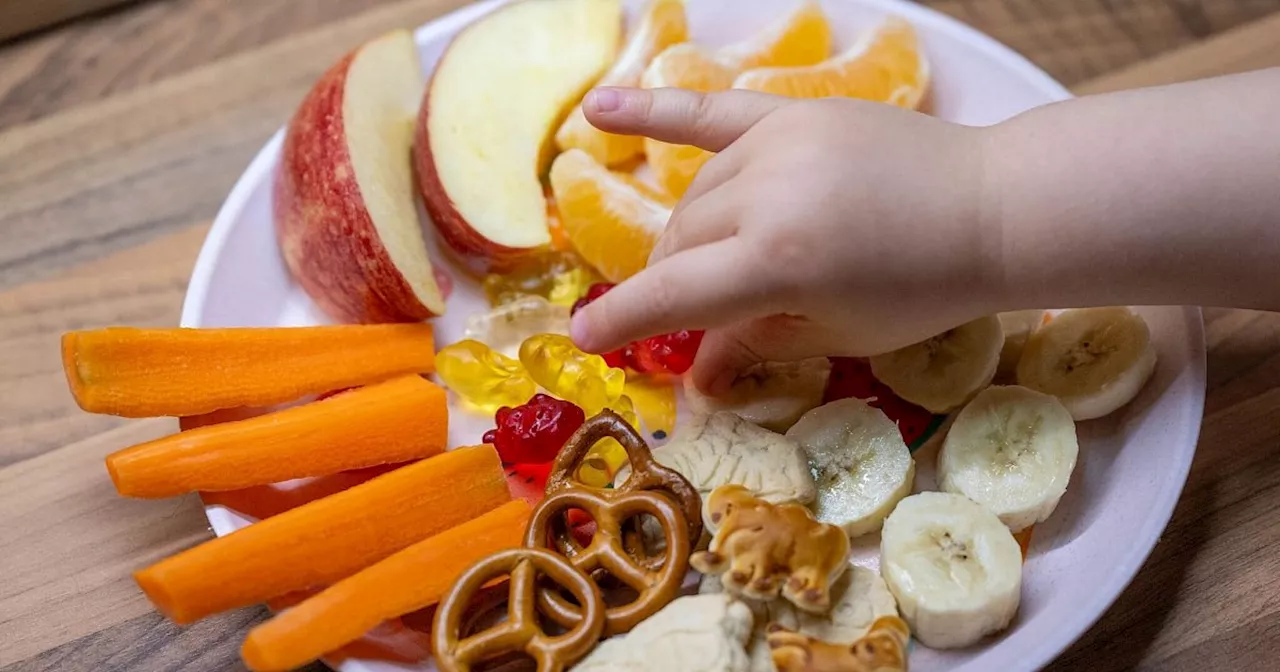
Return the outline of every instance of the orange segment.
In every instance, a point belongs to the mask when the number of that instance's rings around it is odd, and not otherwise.
[[[622,172],[614,170],[612,174],[633,187],[641,194],[667,208],[673,208],[679,200],[660,188],[651,184],[633,173]]]
[[[688,32],[683,0],[652,0],[645,9],[636,28],[613,65],[598,82],[596,86],[636,86],[650,61],[660,52],[670,46],[688,40]],[[586,120],[580,105],[573,109],[554,137],[560,150],[575,148],[585,151],[598,161],[610,166],[621,164],[641,154],[643,150],[643,140],[637,136],[624,136],[606,133],[593,126]]]
[[[713,53],[689,43],[672,46],[653,59],[640,81],[644,88],[678,87],[703,92],[720,91],[730,89],[742,69],[767,66],[797,66],[818,64],[830,55],[832,37],[829,23],[817,3],[808,0],[774,27],[751,39],[725,47]],[[712,156],[710,152],[694,147],[667,144],[646,138],[644,150],[658,183],[676,198],[682,197],[701,168]]]
[[[574,249],[568,237],[567,233],[564,229],[554,195],[550,193],[550,189],[544,186],[546,193],[548,228],[551,240],[551,249],[558,251],[568,251]]]
[[[873,100],[912,109],[918,106],[928,86],[929,67],[911,25],[903,19],[894,17],[887,20],[843,54],[817,65],[802,67],[757,69],[745,72],[736,79],[734,87],[799,98],[813,98],[837,96]]]
[[[738,73],[737,69],[723,63],[706,49],[692,43],[683,43],[669,47],[653,59],[642,75],[641,84],[644,88],[676,87],[705,92],[725,90],[731,87]]]
[[[648,197],[630,182],[630,178],[610,171],[582,150],[572,149],[561,154],[552,165],[550,180],[565,230],[581,256],[594,266],[610,282],[620,282],[644,268],[649,256],[671,213],[670,209]]]
[[[724,63],[739,70],[744,70],[763,67],[790,67],[816,64],[828,58],[832,48],[832,32],[829,22],[818,4],[810,0],[805,2],[782,21],[751,39],[725,47],[717,52],[717,57]]]

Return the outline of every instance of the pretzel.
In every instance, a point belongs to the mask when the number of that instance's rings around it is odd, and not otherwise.
[[[768,628],[767,642],[774,665],[779,672],[904,672],[907,668],[907,642],[910,635],[906,623],[896,615],[878,618],[863,636],[851,644],[837,644],[815,639],[787,629],[777,624],[771,624]]]
[[[822,614],[830,609],[830,586],[847,567],[850,545],[846,532],[836,526],[818,522],[806,508],[798,504],[773,504],[755,497],[743,486],[731,484],[718,487],[707,497],[707,509],[710,521],[718,527],[708,550],[692,554],[690,562],[696,570],[704,574],[721,575],[726,591],[758,600],[770,600],[780,593],[803,611]]]
[[[625,633],[672,601],[678,595],[687,570],[691,543],[686,533],[687,525],[681,509],[668,497],[653,491],[617,491],[562,488],[542,501],[533,512],[526,532],[525,547],[542,548],[555,544],[554,521],[563,520],[569,509],[581,509],[594,517],[596,528],[591,543],[570,557],[573,566],[589,577],[605,571],[639,594],[632,602],[606,608],[604,636]],[[661,525],[667,546],[654,567],[648,562],[651,558],[637,557],[626,549],[622,528],[624,522],[645,514],[653,516]],[[570,604],[554,590],[544,589],[537,593],[538,608],[552,620],[565,627],[572,627],[582,619],[580,608]]]
[[[565,559],[544,549],[516,548],[498,552],[478,562],[461,575],[441,601],[432,630],[432,645],[437,665],[442,672],[468,672],[476,665],[510,654],[527,654],[536,662],[538,672],[562,672],[589,652],[601,637],[605,622],[605,605],[595,584]],[[574,622],[565,634],[550,637],[541,628],[537,619],[535,594],[539,574],[568,590],[580,605]],[[507,620],[492,627],[463,637],[463,620],[473,599],[486,583],[509,574]]]
[[[613,411],[607,409],[589,419],[571,436],[557,456],[547,480],[546,493],[550,495],[575,487],[600,492],[620,492],[655,491],[665,493],[680,505],[687,530],[687,540],[690,546],[700,540],[702,532],[701,496],[684,476],[654,460],[648,445],[634,428]],[[609,437],[616,439],[626,451],[631,467],[631,474],[623,485],[612,491],[591,487],[574,480],[574,475],[593,446],[600,440]],[[564,519],[555,522],[552,531],[556,550],[568,557],[581,553],[584,548],[573,536]],[[639,531],[635,530],[627,533],[626,547],[633,556],[639,558],[645,557],[644,546]]]

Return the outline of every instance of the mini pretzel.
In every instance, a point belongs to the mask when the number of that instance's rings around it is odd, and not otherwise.
[[[822,614],[830,609],[830,586],[847,567],[851,544],[846,534],[840,527],[818,522],[806,508],[797,504],[773,504],[755,497],[743,486],[731,484],[718,487],[709,494],[706,504],[709,518],[718,528],[707,551],[694,553],[689,562],[702,574],[722,575],[722,582],[727,591],[758,600],[770,600],[780,593],[803,611]]]
[[[681,508],[688,532],[689,545],[699,541],[702,533],[701,498],[696,489],[680,473],[657,462],[640,434],[616,413],[607,409],[588,419],[570,438],[558,454],[547,480],[546,494],[551,495],[572,487],[588,488],[598,492],[602,489],[589,487],[574,480],[574,475],[591,449],[599,440],[609,437],[616,439],[626,451],[631,467],[631,474],[625,483],[612,492],[660,491],[673,498]],[[573,537],[567,525],[560,521],[552,528],[557,550],[570,558],[584,549]],[[627,548],[636,558],[645,556],[638,531],[628,535]]]
[[[606,608],[604,635],[610,636],[628,631],[672,601],[678,595],[688,567],[688,558],[691,550],[684,515],[672,500],[658,492],[640,491],[633,492],[563,488],[543,500],[533,512],[526,532],[525,547],[542,548],[554,543],[554,521],[563,519],[568,510],[581,509],[594,517],[596,528],[591,543],[569,558],[573,565],[585,575],[590,576],[603,569],[639,594],[632,602]],[[645,514],[653,516],[661,525],[667,546],[656,568],[649,565],[646,558],[633,556],[625,547],[622,526],[625,521]],[[570,604],[554,590],[542,589],[537,594],[539,610],[563,627],[572,627],[583,618],[580,608]]]
[[[437,665],[442,672],[468,672],[475,666],[505,655],[522,653],[534,658],[538,672],[561,672],[587,654],[599,640],[604,629],[605,605],[595,584],[563,558],[544,549],[518,548],[498,552],[478,562],[461,575],[441,601],[432,630],[432,645]],[[539,574],[568,590],[580,605],[576,621],[564,635],[549,636],[540,628],[537,617],[535,592]],[[488,629],[463,637],[463,621],[472,600],[488,581],[509,574],[507,620]]]
[[[877,619],[860,639],[850,644],[837,644],[815,639],[774,624],[769,626],[767,640],[773,662],[778,672],[904,672],[907,668],[907,646],[909,630],[905,622],[896,616],[887,616]]]

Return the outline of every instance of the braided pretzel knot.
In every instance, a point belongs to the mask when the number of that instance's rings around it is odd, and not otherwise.
[[[478,562],[461,575],[441,601],[432,630],[432,644],[437,665],[442,672],[469,672],[474,666],[507,654],[525,653],[536,661],[538,672],[561,672],[587,654],[602,636],[605,618],[605,605],[595,584],[565,559],[544,549],[518,548],[498,552]],[[472,599],[487,582],[505,575],[510,575],[507,620],[492,627],[462,638],[462,621]],[[548,636],[538,625],[535,596],[539,575],[568,590],[581,607],[576,613],[578,617],[565,634]]]
[[[644,491],[662,492],[673,499],[681,509],[687,530],[687,542],[691,545],[700,539],[702,533],[701,498],[696,489],[680,473],[657,462],[640,434],[616,413],[607,409],[589,419],[571,436],[557,456],[547,480],[546,492],[548,496],[571,488],[603,493],[626,493]],[[625,483],[615,490],[592,488],[573,479],[592,447],[599,441],[610,437],[617,439],[627,454],[631,468],[631,474]],[[552,520],[551,533],[557,551],[570,558],[584,551],[583,546],[574,538],[565,519]],[[636,558],[645,557],[642,540],[638,531],[627,532],[626,549]]]
[[[526,532],[525,547],[544,548],[552,543],[553,521],[562,519],[569,509],[581,509],[593,517],[597,526],[591,543],[569,559],[583,575],[592,576],[602,569],[639,594],[632,602],[606,608],[604,633],[605,637],[627,632],[670,602],[678,595],[686,573],[691,550],[684,515],[672,500],[656,492],[616,492],[567,489],[548,496],[533,512]],[[657,558],[656,568],[646,563],[650,558],[636,557],[624,547],[622,528],[624,522],[646,513],[660,522],[666,543],[665,553]],[[572,627],[582,619],[582,612],[553,590],[544,588],[537,592],[538,609],[563,627]]]

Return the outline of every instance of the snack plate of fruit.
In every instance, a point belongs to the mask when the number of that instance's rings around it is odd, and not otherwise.
[[[676,519],[709,532],[688,540],[686,596],[626,629],[607,619],[589,638],[635,629],[596,648],[583,669],[873,669],[947,670],[1034,669],[1048,663],[1096,621],[1136,573],[1168,521],[1189,469],[1204,405],[1204,344],[1199,311],[1177,308],[1030,311],[983,318],[901,351],[873,358],[770,364],[740,381],[727,399],[705,399],[685,379],[701,334],[684,332],[647,339],[601,357],[578,352],[565,335],[571,312],[641,269],[675,202],[709,155],[701,150],[602,134],[588,126],[575,104],[594,83],[869,98],[973,125],[986,125],[1070,95],[1052,79],[1000,44],[938,13],[892,0],[512,0],[493,0],[359,46],[319,79],[290,122],[261,150],[224,203],[197,262],[182,315],[183,334],[120,331],[70,335],[63,341],[69,383],[84,409],[132,417],[181,416],[184,433],[112,455],[107,466],[120,494],[152,498],[201,491],[217,540],[137,573],[138,583],[161,610],[179,623],[265,599],[282,613],[250,635],[244,655],[255,669],[287,668],[320,656],[345,672],[435,669],[425,640],[435,602],[474,555],[511,547],[565,453],[591,427],[607,423],[613,434],[591,435],[567,474],[604,508],[642,480],[640,450],[697,490],[702,521],[667,513],[666,541]],[[768,574],[760,559],[777,548],[746,534],[753,525],[826,540],[784,574]],[[666,636],[675,631],[716,660],[680,668]],[[314,535],[328,528],[345,546],[325,555]],[[590,526],[566,514],[579,544],[592,544]],[[122,387],[102,397],[109,369],[121,375]],[[170,388],[137,382],[166,369]],[[435,650],[452,657],[459,643],[436,639]],[[346,324],[337,331],[287,329]]]

